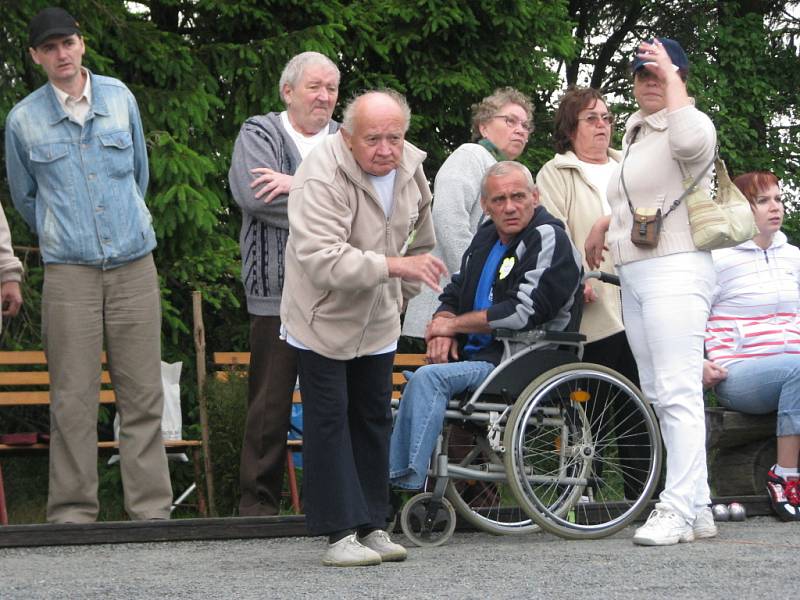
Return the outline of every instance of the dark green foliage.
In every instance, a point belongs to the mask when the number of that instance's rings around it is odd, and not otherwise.
[[[210,379],[207,385],[207,398],[209,414],[209,429],[217,514],[221,517],[237,515],[240,495],[239,484],[240,460],[247,402],[247,379],[243,374],[230,371],[231,377],[226,381]],[[281,513],[291,513],[291,500],[287,496],[281,503]],[[298,486],[302,477],[302,470],[297,468]],[[288,493],[288,482],[284,482],[284,488]]]
[[[237,513],[239,498],[239,466],[247,403],[247,380],[245,376],[235,374],[231,371],[232,377],[227,381],[209,380],[207,386],[207,397],[209,416],[209,430],[215,492],[216,508],[218,516],[233,516]]]

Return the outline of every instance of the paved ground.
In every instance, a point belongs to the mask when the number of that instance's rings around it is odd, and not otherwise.
[[[520,537],[499,537],[475,533],[458,534],[441,548],[412,548],[407,562],[355,569],[325,568],[319,563],[324,543],[321,538],[303,538],[0,549],[0,596],[3,600],[59,598],[223,599],[256,598],[448,598],[469,599],[496,598],[599,599],[614,598],[693,599],[788,598],[797,597],[796,569],[800,540],[800,523],[783,524],[769,517],[755,517],[743,523],[723,523],[719,538],[664,548],[641,548],[631,545],[632,528],[601,541],[569,542],[541,533]]]

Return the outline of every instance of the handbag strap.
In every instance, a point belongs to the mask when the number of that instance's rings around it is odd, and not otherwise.
[[[692,179],[692,183],[678,199],[673,202],[668,212],[664,216],[670,212],[680,204],[683,199],[693,192],[697,185],[698,181],[700,181],[714,164],[722,162],[719,160],[718,146],[711,160],[708,164],[696,179],[686,170],[683,162],[677,161],[684,178],[688,177]],[[727,178],[727,171],[723,164],[722,168]],[[720,175],[719,172],[717,175],[719,180]],[[730,182],[729,177],[727,182]]]
[[[702,171],[698,178],[692,178],[692,183],[677,199],[673,201],[668,210],[663,214],[662,218],[666,218],[673,210],[677,208],[684,199],[693,192],[697,185],[697,182],[703,178],[713,164],[719,160],[718,147],[713,158],[709,163]],[[622,185],[631,214],[634,214],[634,209],[627,188],[624,177],[624,167],[631,147],[635,141],[641,129],[641,125],[637,125],[634,130],[630,141],[626,149],[620,169],[620,177]],[[683,162],[677,161],[682,173],[686,177]],[[729,179],[723,163],[722,169],[725,173],[725,177]]]
[[[624,155],[620,169],[620,177],[623,189],[632,215],[634,214],[634,209],[626,185],[624,175],[624,167],[631,147],[635,141],[641,129],[641,125],[637,125],[633,131],[631,139],[626,149],[625,155]]]

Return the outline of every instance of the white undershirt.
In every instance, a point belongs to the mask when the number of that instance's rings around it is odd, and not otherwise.
[[[376,191],[386,217],[388,218],[391,214],[394,202],[393,191],[396,174],[396,170],[393,170],[385,176],[379,176],[367,174]]]
[[[601,199],[604,215],[611,215],[611,209],[607,199],[607,189],[609,181],[617,165],[616,161],[609,157],[608,161],[603,164],[591,163],[580,160],[578,162],[586,178],[597,190]]]
[[[67,114],[73,120],[83,126],[87,115],[91,105],[92,92],[91,87],[91,79],[86,69],[82,67],[82,73],[86,76],[86,81],[80,97],[76,98],[71,96],[56,86],[51,83],[59,103]]]
[[[282,124],[289,135],[294,142],[303,161],[307,156],[319,143],[323,141],[328,134],[329,128],[327,124],[317,133],[311,136],[307,136],[296,130],[289,120],[287,111],[283,111],[280,115]]]

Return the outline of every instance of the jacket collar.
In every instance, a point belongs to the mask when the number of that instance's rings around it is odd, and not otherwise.
[[[628,120],[626,124],[625,143],[630,143],[632,132],[637,126],[641,126],[658,131],[663,131],[667,129],[668,125],[668,111],[666,107],[660,111],[650,114],[645,114],[640,110],[633,114]],[[690,98],[691,105],[694,106],[695,102],[694,98]]]
[[[508,249],[515,247],[520,240],[528,238],[539,227],[546,224],[553,225],[564,229],[563,222],[555,217],[543,206],[539,205],[535,209],[532,217],[528,225],[513,238],[507,245]],[[486,219],[479,227],[471,243],[471,247],[479,247],[488,243],[493,244],[499,237],[496,227],[490,219]]]
[[[562,154],[558,152],[554,158],[554,165],[559,168],[579,168],[579,159],[572,149]],[[616,162],[620,162],[622,159],[622,153],[618,150],[612,148],[608,148],[607,153],[608,157]]]
[[[367,189],[371,189],[367,173],[363,171],[356,161],[351,151],[347,145],[340,130],[335,135],[332,144],[332,150],[338,166],[353,182]],[[405,140],[402,159],[397,169],[396,186],[404,184],[413,177],[415,172],[423,162],[427,154]]]
[[[788,242],[787,236],[781,231],[777,231],[774,236],[772,242],[767,250],[773,250],[784,245]],[[738,249],[762,251],[764,250],[760,247],[751,239],[744,242],[735,247]]]
[[[90,109],[87,120],[93,115],[104,116],[108,116],[110,113],[104,98],[102,88],[98,84],[97,77],[90,71],[87,68],[86,71],[91,80],[92,97]],[[44,91],[48,104],[48,121],[49,125],[54,125],[69,117],[59,102],[52,85],[49,82],[44,85]]]

